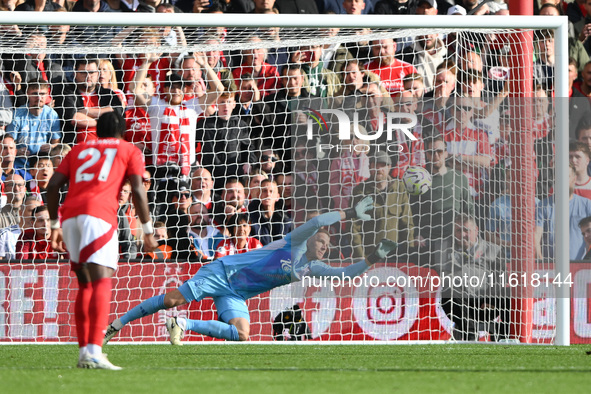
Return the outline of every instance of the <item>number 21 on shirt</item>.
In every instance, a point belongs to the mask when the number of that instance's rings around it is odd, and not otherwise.
[[[80,152],[78,156],[79,160],[87,160],[77,169],[75,183],[91,181],[96,175],[94,172],[84,172],[95,165],[101,158],[104,154],[105,158],[98,174],[98,181],[106,181],[108,177],[118,150],[114,148],[106,148],[102,154],[100,150],[93,148],[88,148]]]

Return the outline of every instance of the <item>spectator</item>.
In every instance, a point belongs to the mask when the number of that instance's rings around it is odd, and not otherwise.
[[[311,1],[289,0],[276,0],[275,5],[280,14],[318,14],[318,10],[315,2]]]
[[[190,210],[191,225],[189,235],[193,247],[199,254],[203,256],[205,260],[210,260],[214,258],[215,252],[219,244],[224,238],[222,234],[213,226],[207,209],[204,204],[198,202],[191,205]]]
[[[395,58],[396,48],[396,42],[391,38],[386,38],[371,42],[371,53],[374,60],[370,61],[366,68],[379,76],[382,83],[390,94],[394,96],[403,89],[403,79],[406,75],[418,72],[414,66],[408,63]]]
[[[568,40],[569,52],[569,56],[577,61],[581,68],[589,61],[589,55],[585,47],[582,42],[578,40],[578,39],[575,35],[574,25],[569,21],[569,35]],[[547,3],[542,5],[539,15],[554,16],[561,16],[563,15],[558,5]],[[588,48],[590,43],[586,40],[585,40]]]
[[[20,219],[20,228],[23,230],[32,229],[33,227],[34,217],[32,211],[37,207],[42,205],[42,202],[37,199],[37,196],[33,195],[29,195],[25,197],[23,205],[21,206]]]
[[[411,196],[410,201],[413,214],[413,222],[418,226],[418,230],[423,243],[431,249],[434,245],[434,241],[439,241],[453,235],[453,225],[454,217],[461,214],[466,214],[473,216],[475,212],[474,200],[470,194],[467,178],[461,173],[446,166],[446,161],[448,154],[444,140],[440,135],[425,139],[425,146],[426,168],[432,176],[432,185],[428,192],[418,196]]]
[[[573,88],[579,91],[583,97],[587,97],[587,98],[591,96],[591,60],[585,64],[583,71],[581,73],[581,77],[580,81],[575,81],[573,84]],[[574,92],[573,95],[574,97]]]
[[[154,224],[154,238],[158,243],[158,247],[152,252],[145,254],[152,259],[159,260],[171,260],[173,252],[172,247],[167,244],[168,236],[166,227],[164,223],[160,221],[156,221]]]
[[[258,249],[263,247],[260,241],[255,238],[249,236],[251,232],[251,228],[247,214],[237,214],[228,218],[228,220],[225,226],[229,234],[229,238],[223,239],[218,245],[214,257],[216,259],[230,255],[245,253],[252,250]]]
[[[237,95],[236,93],[237,104],[233,111],[232,115],[237,116],[248,126],[251,131],[251,140],[260,140],[262,133],[262,128],[264,105],[261,93],[251,73],[243,73],[237,81],[238,85]],[[257,147],[262,143],[253,141]]]
[[[224,92],[219,98],[217,104],[218,111],[216,115],[198,121],[197,132],[201,137],[201,165],[211,173],[215,181],[214,185],[216,189],[220,189],[228,177],[242,176],[247,173],[250,163],[254,163],[255,159],[249,136],[249,131],[245,123],[241,121],[239,117],[231,115],[236,105],[235,97],[233,92]]]
[[[539,139],[546,138],[553,135],[551,132],[553,125],[553,121],[549,104],[548,94],[542,85],[534,85],[534,117],[533,130],[534,138]]]
[[[169,237],[168,245],[172,246],[173,254],[173,258],[177,261],[181,261],[194,260],[195,257],[192,252],[191,241],[189,234],[191,223],[191,219],[189,210],[191,205],[191,198],[190,185],[184,181],[169,180],[167,183],[167,197],[166,201],[168,204],[161,221],[165,222]]]
[[[421,103],[425,93],[425,82],[424,84],[425,79],[422,75],[417,73],[413,73],[408,75],[404,77],[403,82],[403,86],[405,91],[409,91],[412,95],[414,97],[418,100],[421,107],[422,107],[422,103]]]
[[[122,115],[122,104],[119,98],[112,90],[102,88],[98,83],[98,60],[82,58],[76,61],[74,84],[65,85],[61,92],[55,94],[59,117],[65,122],[63,142],[68,144],[96,139],[96,123],[99,116],[103,113],[115,110]]]
[[[275,0],[253,0],[254,4],[254,9],[249,13],[262,14],[266,13],[270,11],[274,11],[274,8]]]
[[[181,77],[175,74],[170,74],[164,84],[164,95],[167,106],[164,110],[159,133],[155,149],[156,155],[155,164],[157,168],[155,177],[160,180],[172,177],[189,176],[191,165],[195,164],[196,157],[194,148],[196,143],[196,133],[195,128],[198,116],[194,110],[186,107],[183,103],[183,83]]]
[[[105,42],[111,40],[120,29],[118,27],[110,26],[86,26],[78,25],[73,28],[70,33],[69,36],[73,38],[77,44],[81,44],[85,42]],[[72,12],[88,12],[92,13],[99,12],[119,12],[119,10],[113,10],[106,1],[100,0],[82,0],[76,2],[72,9]]]
[[[192,202],[195,203],[199,202],[205,205],[208,210],[211,210],[213,208],[213,204],[212,200],[214,183],[210,173],[208,170],[202,167],[199,167],[193,172],[191,180]]]
[[[370,160],[370,178],[355,187],[352,194],[354,199],[349,206],[354,206],[365,197],[370,196],[374,199],[374,206],[373,219],[362,223],[358,220],[353,222],[352,237],[353,257],[358,258],[366,256],[373,253],[374,246],[382,239],[388,239],[400,244],[405,243],[408,248],[414,241],[414,227],[408,195],[401,180],[391,178],[389,174],[391,170],[391,159],[385,152],[379,151]]]
[[[591,160],[591,152],[586,144],[579,142],[574,142],[574,141],[569,144],[569,154],[570,164],[574,167],[576,180],[575,179],[574,194],[590,199],[591,199],[591,176],[588,175],[588,170]]]
[[[266,48],[254,48],[252,49],[242,50],[242,56],[243,61],[241,65],[233,70],[232,74],[235,80],[239,80],[243,74],[247,73],[251,74],[255,81],[262,99],[270,94],[275,93],[279,85],[279,74],[276,67],[271,65],[266,62],[267,52]],[[252,36],[247,42],[254,44],[262,42],[261,38],[257,36]]]
[[[572,57],[569,61],[568,71],[569,69],[569,135],[571,139],[577,139],[576,134],[578,126],[582,119],[586,118],[588,113],[591,113],[591,104],[589,100],[579,89],[575,88],[575,81],[578,77],[578,71],[577,73],[578,66],[576,61]]]
[[[147,166],[153,165],[153,142],[152,137],[158,130],[152,128],[152,122],[151,111],[154,116],[158,115],[156,123],[160,124],[166,104],[164,100],[159,100],[156,96],[156,88],[151,74],[149,74],[149,68],[158,58],[158,54],[146,54],[145,60],[138,68],[129,84],[129,89],[133,98],[131,107],[125,112],[126,126],[125,140],[134,144],[143,153]]]
[[[219,97],[225,89],[217,74],[210,66],[203,55],[196,53],[192,56],[184,56],[181,62],[181,76],[183,80],[185,105],[189,108],[193,109],[199,116],[203,114],[206,116],[212,115],[215,111],[214,107]]]
[[[22,231],[20,227],[21,218],[20,217],[25,196],[26,190],[25,183],[22,177],[16,174],[7,175],[4,183],[7,201],[0,213],[0,259],[7,259],[14,258],[16,254],[16,243]]]
[[[1,210],[1,214],[0,227],[3,228],[14,226],[19,227],[20,223],[20,214],[26,195],[26,185],[24,180],[20,175],[13,173],[14,174],[7,175],[4,181],[4,187],[6,195],[6,203]]]
[[[214,203],[213,211],[214,215],[212,223],[223,228],[223,225],[228,217],[238,213],[248,212],[246,204],[246,197],[244,185],[235,176],[227,179],[220,193],[220,198],[216,201]]]
[[[414,14],[415,9],[415,5],[413,1],[409,0],[380,0],[375,3],[375,6],[373,12],[374,14],[383,15],[399,15]]]
[[[252,225],[253,234],[264,246],[274,241],[281,239],[291,231],[293,226],[291,219],[285,212],[276,210],[276,205],[279,200],[279,194],[276,182],[268,180],[264,180],[261,184],[261,191],[260,200],[256,200],[251,202],[248,207]]]
[[[441,132],[444,128],[446,120],[450,118],[447,108],[449,107],[448,101],[455,89],[457,80],[456,78],[457,68],[453,61],[448,60],[437,67],[437,71],[435,76],[434,87],[432,98],[423,104],[424,113],[424,117],[432,122],[435,127]]]
[[[484,179],[483,175],[491,165],[493,158],[488,136],[486,133],[474,127],[471,121],[474,113],[474,106],[472,98],[462,97],[455,97],[453,100],[454,104],[451,111],[453,118],[447,123],[443,135],[446,142],[449,155],[448,160],[448,166],[462,172],[468,177],[471,193],[476,198],[482,189]]]
[[[16,174],[20,175],[26,182],[33,178],[31,176],[24,168],[16,169],[14,166],[17,151],[15,141],[13,136],[9,134],[5,134],[0,136],[0,140],[1,144],[0,148],[1,168],[1,180],[3,181],[7,175]]]
[[[131,183],[127,180],[123,185],[119,195],[118,224],[118,232],[119,252],[120,258],[124,260],[135,259],[137,256],[138,251],[137,224],[137,218],[135,214],[135,210],[130,200],[130,196],[132,191]]]
[[[226,60],[221,50],[212,49],[203,53],[203,55],[206,59],[207,63],[213,70],[219,77],[221,71],[227,67]],[[203,45],[213,47],[221,47],[222,41],[218,38],[212,37],[205,40],[204,41]]]
[[[294,51],[291,58],[293,63],[300,64],[307,80],[306,87],[310,94],[317,97],[331,97],[335,95],[340,85],[340,81],[337,75],[332,71],[326,68],[322,60],[322,55],[323,49],[321,45],[310,45],[301,47]]]
[[[27,89],[27,105],[18,108],[15,112],[13,121],[7,128],[7,133],[12,136],[16,142],[17,154],[14,164],[15,168],[28,168],[27,163],[27,158],[34,155],[43,154],[48,154],[52,147],[59,143],[61,138],[61,129],[58,114],[49,106],[44,103],[49,91],[49,86],[47,82],[42,80],[34,80],[29,83]]]
[[[28,184],[28,191],[32,194],[36,196],[38,200],[43,201],[43,205],[47,203],[47,190],[46,190],[48,183],[54,172],[53,164],[49,156],[39,156],[30,158],[30,163],[31,167],[29,171],[33,179],[30,180]]]
[[[591,119],[587,118],[582,119],[577,128],[576,136],[576,140],[584,144],[591,150]],[[591,162],[587,171],[590,176],[591,174]]]
[[[359,67],[359,61],[355,59],[352,59],[347,61],[343,68],[343,82],[340,89],[330,101],[330,107],[340,109],[359,109],[364,107],[362,100],[366,94],[369,87],[370,82],[374,83],[379,81],[379,77],[371,72],[371,75],[375,78],[370,81],[370,73],[365,70],[361,71]]]
[[[554,45],[554,39],[553,30],[537,30],[535,40],[538,57],[534,65],[534,78],[537,83],[542,85],[551,90],[553,89],[554,69],[555,60]]]
[[[388,98],[388,94],[380,89],[380,83],[378,82],[372,81],[367,83],[362,91],[363,95],[359,101],[361,108],[361,112],[359,116],[365,129],[371,134],[373,134],[381,130],[383,131],[387,121],[387,115],[384,113],[385,107],[384,103],[386,98]],[[384,132],[378,141],[382,142],[386,142],[386,135]]]
[[[369,179],[369,160],[363,149],[342,149],[339,156],[331,160],[330,171],[330,194],[332,202],[332,209],[339,210],[347,210],[350,206],[350,202],[353,189],[361,182]],[[351,130],[352,140],[341,140],[342,146],[351,146],[355,147],[362,146],[363,142],[354,134],[353,125],[351,125]],[[362,126],[358,126],[359,131],[362,135],[366,133]]]
[[[42,80],[54,83],[58,83],[62,82],[65,76],[60,62],[54,60],[43,51],[51,44],[44,33],[39,31],[35,31],[26,38],[25,50],[33,53],[19,54],[15,55],[10,59],[5,59],[5,70],[10,71],[18,72],[25,83]],[[44,96],[45,104],[51,104],[51,95]],[[48,1],[46,4],[55,4]]]
[[[585,254],[585,245],[584,240],[578,225],[581,219],[591,215],[591,201],[574,193],[576,178],[574,166],[569,165],[569,215],[569,256],[570,260],[579,260],[583,258]],[[541,200],[536,209],[536,257],[539,259],[550,260],[554,258],[555,232],[555,199],[553,194]]]
[[[418,101],[410,91],[402,91],[396,101],[396,111],[401,114],[406,114],[413,115],[417,122],[414,126],[406,128],[416,140],[411,140],[409,136],[402,132],[400,129],[396,130],[396,141],[398,144],[398,152],[396,152],[397,160],[397,166],[393,170],[391,176],[400,178],[409,166],[414,166],[425,167],[424,138],[431,137],[434,133],[434,129],[428,120],[420,121],[424,119],[417,117]],[[409,124],[412,122],[413,118],[403,118],[398,121]]]
[[[165,56],[155,53],[141,53],[133,57],[129,56],[125,60],[121,59],[122,64],[121,68],[123,72],[124,89],[125,93],[134,92],[129,83],[134,80],[136,72],[146,63],[147,73],[151,78],[157,92],[162,90],[161,83],[166,80],[166,76],[171,67],[171,57]],[[156,29],[146,28],[142,30],[136,45],[142,47],[161,48],[161,37],[159,33]],[[121,31],[112,41],[112,46],[121,46],[123,42],[130,34],[136,30],[136,27],[130,27]],[[140,83],[144,80],[139,78],[138,82]]]
[[[53,251],[49,238],[50,234],[49,221],[49,214],[46,206],[40,206],[33,209],[32,214],[34,218],[34,223],[33,228],[24,231],[17,242],[16,247],[16,259],[21,260],[41,260],[54,259],[58,258],[58,254]]]
[[[315,0],[319,13],[324,14],[347,14],[347,7],[351,8],[353,5],[351,4],[345,5],[345,1],[337,0]],[[345,0],[351,2],[355,2],[357,9],[361,8],[361,14],[370,14],[373,10],[374,0],[361,0],[364,4],[363,6],[359,5],[359,0]]]
[[[573,23],[576,36],[580,42],[587,43],[588,39],[591,34],[591,3],[587,0],[576,0],[576,1],[568,5],[567,12],[570,21]],[[576,17],[572,18],[571,7],[575,8],[579,8],[579,12],[578,19]]]
[[[263,128],[264,126],[263,139],[272,141],[272,148],[279,156],[281,160],[286,161],[291,160],[291,147],[290,145],[292,132],[291,128],[293,124],[303,123],[302,112],[309,108],[313,107],[311,96],[307,90],[303,88],[304,78],[304,74],[301,66],[289,64],[281,70],[281,80],[282,88],[275,94],[267,96],[265,100]]]
[[[61,163],[61,162],[66,155],[71,151],[71,147],[68,145],[60,143],[58,143],[52,147],[49,153],[52,163],[54,169],[57,169]]]
[[[112,90],[118,97],[124,110],[126,106],[127,100],[123,91],[119,89],[119,86],[113,65],[110,60],[106,59],[101,59],[99,63],[99,73],[98,84],[103,88]]]
[[[570,22],[574,24],[582,20],[584,21],[585,16],[586,12],[585,6],[586,0],[576,0],[566,4],[566,13]]]
[[[416,12],[417,15],[437,15],[438,13],[437,1],[435,0],[419,0],[417,5]]]
[[[459,73],[458,79],[461,95],[474,98],[473,102],[475,106],[474,119],[474,125],[486,132],[489,138],[489,143],[492,145],[498,140],[500,131],[499,129],[500,113],[498,109],[501,104],[508,95],[509,84],[505,83],[501,92],[486,102],[482,100],[484,85],[483,75],[480,71],[473,69],[469,69]]]
[[[579,227],[585,243],[585,254],[583,260],[591,260],[591,215],[590,217],[586,217],[582,219],[579,223]]]
[[[443,309],[454,324],[453,338],[457,340],[468,340],[475,341],[479,339],[479,332],[483,331],[491,334],[494,341],[507,338],[510,334],[510,319],[511,305],[510,294],[506,287],[502,287],[499,276],[507,272],[507,263],[501,247],[490,243],[480,237],[478,228],[475,219],[466,214],[461,214],[454,219],[454,237],[443,242],[440,252],[434,255],[441,258],[435,260],[435,268],[440,275],[470,277],[476,276],[489,278],[489,275],[494,275],[496,281],[488,281],[477,287],[466,284],[462,287],[445,286],[442,290],[442,305]]]
[[[248,186],[247,206],[251,202],[255,200],[259,200],[261,193],[261,185],[263,181],[269,179],[268,175],[263,171],[259,169],[254,169],[247,178],[247,181],[243,182]]]
[[[263,147],[263,149],[261,149],[261,153],[259,161],[261,170],[267,175],[267,178],[273,180],[275,172],[277,174],[277,164],[279,161],[279,157],[272,149]]]

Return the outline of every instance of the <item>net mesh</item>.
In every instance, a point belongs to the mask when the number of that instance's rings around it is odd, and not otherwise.
[[[0,50],[2,54],[3,182],[3,223],[0,256],[9,262],[0,265],[0,341],[75,341],[73,309],[77,285],[67,263],[69,256],[56,254],[47,242],[48,214],[35,206],[46,204],[46,184],[72,145],[95,138],[96,118],[111,109],[126,116],[126,138],[144,153],[147,171],[144,181],[161,247],[154,253],[143,253],[141,228],[127,184],[122,187],[118,220],[120,256],[111,310],[113,319],[149,297],[175,289],[211,260],[255,249],[281,239],[303,223],[325,212],[352,208],[367,195],[376,201],[369,221],[345,220],[329,227],[330,247],[321,259],[336,269],[370,257],[383,237],[398,243],[398,249],[353,283],[303,281],[271,290],[248,300],[251,322],[251,340],[273,340],[273,321],[281,312],[298,304],[313,340],[501,340],[522,336],[523,325],[533,329],[533,341],[552,342],[555,324],[550,286],[531,286],[531,277],[553,279],[551,210],[554,126],[553,101],[554,60],[551,31],[415,29],[328,29],[69,26],[3,26]],[[134,321],[114,340],[147,342],[167,340],[165,319],[171,315],[206,320],[218,318],[211,298]],[[524,72],[522,61],[530,47],[535,63]],[[250,223],[248,238],[238,231],[242,218]],[[536,214],[536,199],[545,203],[546,210]],[[185,336],[188,341],[209,340],[197,334]],[[541,242],[534,234],[536,225],[544,230]],[[481,279],[476,282],[453,282],[465,277]],[[288,325],[279,333],[290,338]],[[532,265],[536,257],[548,265]],[[580,237],[577,254],[585,250]],[[522,37],[533,38],[533,49]],[[512,102],[510,96],[528,98]]]

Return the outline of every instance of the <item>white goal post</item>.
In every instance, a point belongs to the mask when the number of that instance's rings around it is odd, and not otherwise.
[[[554,31],[555,59],[554,67],[555,129],[555,175],[554,179],[555,213],[555,231],[554,276],[565,278],[570,274],[569,243],[569,140],[568,133],[559,131],[569,129],[569,110],[568,101],[569,93],[568,70],[569,57],[568,44],[568,19],[563,17],[517,16],[430,16],[326,15],[263,15],[251,16],[236,14],[128,14],[124,13],[0,12],[0,25],[36,26],[41,25],[145,26],[155,27],[176,26],[200,28],[272,28],[277,27],[296,30],[337,28],[346,29],[368,28],[377,31],[393,31],[397,29],[447,31],[479,31],[508,29],[512,31],[549,29]],[[571,287],[563,285],[554,287],[556,306],[555,345],[568,346],[571,342]],[[233,48],[253,48],[250,43],[239,43],[241,33],[237,33],[237,40]],[[281,45],[296,46],[300,37],[296,34],[293,39],[288,38]],[[92,53],[102,53],[109,50],[97,46]],[[0,45],[6,55],[10,43]],[[303,33],[308,41],[313,34]],[[517,91],[516,98],[524,98]],[[0,343],[14,343],[9,339]],[[194,43],[192,47],[199,47],[200,43]],[[7,339],[6,335],[0,335],[0,339]],[[0,323],[8,321],[0,317]],[[173,46],[170,51],[180,49]],[[19,52],[15,47],[13,54]],[[52,53],[49,47],[46,52]],[[6,281],[3,291],[7,288]]]

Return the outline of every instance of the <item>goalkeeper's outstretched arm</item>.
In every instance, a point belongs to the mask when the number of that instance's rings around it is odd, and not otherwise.
[[[352,208],[344,211],[335,211],[320,215],[308,221],[290,233],[292,244],[296,245],[304,243],[322,227],[331,225],[345,219],[354,219],[367,220],[371,218],[366,212],[367,211],[373,209],[373,200],[370,196],[363,199]]]
[[[369,267],[378,262],[384,261],[386,257],[396,249],[398,245],[396,242],[386,239],[382,239],[376,246],[375,251],[365,259],[345,267],[332,267],[319,261],[313,263],[311,267],[308,276],[313,277],[330,277],[334,276],[350,278],[363,274]]]

